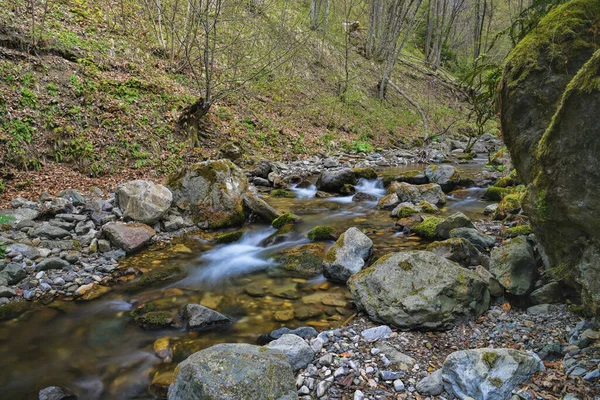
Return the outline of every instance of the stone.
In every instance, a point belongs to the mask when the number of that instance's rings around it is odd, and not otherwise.
[[[51,257],[42,261],[36,265],[36,271],[42,271],[54,269],[64,269],[70,266],[69,262],[58,257]]]
[[[497,210],[499,205],[498,203],[493,203],[495,204],[491,204],[485,207],[484,211],[484,215],[493,215],[495,214]]]
[[[8,287],[4,286],[0,286],[0,298],[5,298],[12,297],[16,296],[17,293],[15,289],[13,288]]]
[[[533,291],[529,296],[529,298],[533,304],[543,304],[560,303],[564,293],[559,282],[551,282]]]
[[[112,290],[110,287],[101,285],[94,283],[89,283],[81,286],[75,290],[74,296],[80,300],[87,301],[96,299],[109,292]]]
[[[512,391],[522,383],[528,381],[532,374],[545,368],[538,357],[522,351],[511,349],[494,349],[482,348],[477,349],[458,351],[449,355],[444,362],[442,370],[442,379],[444,383],[445,390],[449,393],[460,398],[464,398],[468,396],[484,400],[502,400],[510,398]]]
[[[235,162],[239,160],[243,157],[244,153],[240,148],[240,147],[232,142],[228,141],[223,144],[219,149],[216,155],[217,159],[227,159],[231,161]]]
[[[18,283],[25,278],[27,274],[25,270],[21,264],[17,263],[9,263],[0,273],[0,280],[4,280],[9,285],[13,285]]]
[[[476,229],[473,223],[467,216],[460,212],[458,212],[446,218],[436,226],[436,232],[439,237],[443,239],[447,239],[450,238],[450,232],[455,229],[460,228],[465,228]]]
[[[422,395],[427,396],[437,396],[441,395],[444,390],[444,385],[442,379],[442,369],[440,368],[424,378],[417,383],[416,388],[417,392]]]
[[[243,171],[229,160],[215,160],[202,162],[187,166],[178,173],[169,177],[167,184],[173,194],[174,203],[177,207],[190,215],[193,221],[201,227],[213,229],[239,226],[243,224],[245,217],[243,209],[243,195],[247,192],[249,187],[247,178]]]
[[[356,274],[349,279],[347,285],[359,310],[364,310],[373,321],[389,324],[401,329],[423,329],[427,330],[448,329],[460,322],[478,317],[489,308],[490,296],[486,283],[475,272],[463,268],[459,265],[427,251],[412,251],[388,254],[382,257],[370,267]]]
[[[166,311],[150,311],[135,317],[134,320],[141,328],[148,330],[160,330],[174,328],[179,328],[180,326],[179,322],[174,314],[170,312]]]
[[[537,267],[532,247],[525,237],[521,236],[512,239],[502,246],[492,250],[490,264],[490,271],[507,291],[515,295],[520,296],[528,294],[533,288],[537,274]]]
[[[477,249],[481,251],[485,251],[494,246],[496,242],[495,238],[491,236],[484,234],[473,228],[462,227],[460,228],[456,228],[450,231],[449,238],[462,238],[466,239],[472,243]]]
[[[66,238],[71,236],[70,232],[56,226],[48,224],[43,224],[38,228],[34,230],[31,234],[31,236],[49,239],[59,239]]]
[[[511,52],[508,57],[500,88],[502,131],[519,177],[528,188],[523,207],[530,220],[533,231],[545,249],[553,266],[568,275],[567,281],[580,292],[585,311],[600,317],[600,219],[596,216],[600,205],[600,166],[597,155],[600,141],[595,113],[600,105],[600,88],[596,85],[600,72],[599,40],[593,29],[595,23],[587,16],[600,14],[600,3],[592,0],[574,0],[554,9],[542,18],[535,30],[531,31]]]
[[[398,174],[384,174],[382,178],[383,183],[385,187],[388,187],[391,183],[396,182],[403,182],[415,185],[425,184],[429,183],[428,179],[424,172],[416,170],[412,170],[414,171],[409,171]]]
[[[134,180],[118,185],[115,194],[115,199],[117,206],[123,211],[123,217],[138,222],[151,225],[159,221],[170,207],[173,200],[173,196],[170,190],[164,186],[147,180]]]
[[[373,244],[372,240],[358,229],[354,227],[341,234],[339,238],[326,254],[323,263],[323,274],[328,280],[345,283],[351,275],[355,274],[365,267],[366,263],[372,254]]]
[[[268,334],[260,336],[258,342],[262,344],[265,344],[271,341],[279,338],[285,334],[292,334],[298,336],[302,338],[312,338],[317,337],[318,333],[313,327],[308,327],[306,326],[292,329],[285,327],[280,328],[275,330]]]
[[[273,167],[270,161],[266,160],[260,160],[255,164],[253,169],[249,171],[249,175],[253,177],[258,177],[266,179],[268,179],[268,174],[272,172]]]
[[[394,389],[397,393],[398,392],[405,390],[405,386],[403,382],[399,379],[398,379],[393,382]]]
[[[68,389],[64,387],[58,386],[52,386],[39,390],[38,396],[39,400],[76,400],[77,396]]]
[[[216,311],[198,304],[189,304],[185,306],[184,315],[188,320],[188,330],[202,330],[230,324],[232,320]]]
[[[549,314],[549,304],[540,304],[528,308],[527,310],[527,314],[535,316],[544,316]]]
[[[453,261],[466,268],[473,267],[479,265],[488,265],[488,260],[475,247],[472,243],[463,238],[452,238],[444,241],[434,242],[427,246],[426,250],[452,261]]]
[[[504,290],[492,273],[482,266],[477,266],[475,269],[476,273],[485,281],[488,286],[488,288],[492,297],[500,297],[504,295]]]
[[[327,243],[312,243],[298,247],[294,247],[283,250],[273,257],[273,258],[284,270],[289,271],[292,275],[309,278],[313,277],[321,273],[323,269],[323,255],[326,253]]]
[[[243,196],[243,203],[246,208],[252,213],[253,213],[261,219],[267,222],[272,223],[275,219],[283,215],[267,203],[257,195],[251,192],[246,192]]]
[[[355,185],[357,182],[357,178],[355,172],[350,168],[343,168],[336,170],[326,170],[322,171],[317,180],[316,185],[317,189],[323,191],[328,192],[339,193],[346,184]]]
[[[417,362],[415,359],[399,351],[390,344],[384,342],[379,344],[379,350],[386,355],[392,365],[403,371],[408,371],[412,369]]]
[[[12,218],[14,223],[18,223],[22,221],[27,221],[34,220],[38,218],[40,214],[38,211],[28,208],[19,208],[15,209],[0,209],[0,215]]]
[[[286,355],[279,351],[246,344],[219,344],[193,354],[178,365],[175,371],[175,380],[169,389],[169,400],[175,400],[179,399],[230,400],[238,399],[242,400],[293,399],[297,398],[294,375],[290,364]]]
[[[76,190],[72,189],[65,189],[60,192],[57,197],[63,198],[67,200],[67,201],[75,206],[81,206],[85,204],[85,198],[81,193]]]
[[[267,348],[281,351],[287,356],[293,370],[296,371],[307,366],[307,365],[313,361],[315,354],[311,347],[307,344],[305,340],[296,335],[290,334],[284,334],[278,339],[271,342],[265,346]]]
[[[387,191],[388,195],[397,194],[399,202],[408,202],[416,204],[423,200],[437,206],[440,205],[445,204],[446,201],[444,193],[439,185],[434,183],[419,185],[413,185],[403,182],[394,182],[388,187]]]
[[[19,243],[14,243],[6,246],[5,254],[13,253],[17,253],[22,255],[26,258],[31,259],[35,259],[41,255],[38,249],[34,247]]]
[[[134,223],[125,224],[123,223],[113,222],[102,227],[102,232],[110,241],[112,245],[130,254],[140,250],[148,245],[150,241],[155,234],[155,231],[149,226],[144,224]]]
[[[384,325],[376,327],[369,328],[361,332],[361,336],[366,340],[370,342],[389,337],[392,332],[391,327]]]
[[[446,164],[440,165],[431,165],[426,168],[425,174],[429,182],[439,184],[443,191],[447,193],[453,190],[460,182],[460,174],[457,169],[450,165]]]

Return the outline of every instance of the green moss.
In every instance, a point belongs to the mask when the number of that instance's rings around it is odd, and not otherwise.
[[[30,304],[26,302],[22,301],[20,302],[13,302],[5,304],[0,307],[0,321],[6,321],[17,317],[22,314],[30,308]]]
[[[370,180],[377,179],[377,172],[372,168],[354,168],[353,170],[357,178],[362,178]]]
[[[402,261],[398,263],[398,267],[405,271],[409,271],[412,270],[413,267],[411,263],[407,261]]]
[[[436,230],[437,225],[443,221],[444,219],[436,217],[426,217],[422,223],[417,226],[413,228],[413,232],[425,239],[434,239],[438,238]]]
[[[495,153],[490,157],[489,162],[490,165],[494,165],[498,166],[503,164],[503,159],[508,150],[504,145],[502,148],[501,148]]]
[[[424,213],[436,213],[440,210],[438,208],[429,202],[425,200],[421,200],[417,205],[421,208]]]
[[[494,386],[498,388],[502,387],[503,383],[502,379],[496,377],[494,378],[489,378],[488,381]]]
[[[521,226],[516,226],[505,230],[505,235],[508,237],[512,238],[518,236],[524,235],[528,235],[532,233],[532,229],[530,225],[519,225]]]
[[[401,218],[405,218],[418,213],[416,209],[412,207],[408,206],[402,206],[398,212],[397,215],[397,217]]]
[[[344,184],[342,188],[340,189],[340,193],[346,195],[351,195],[355,193],[356,191],[354,185],[350,184]]]
[[[337,251],[344,243],[345,239],[345,233],[342,233],[338,239],[334,244],[327,252],[325,255],[324,260],[325,263],[331,264],[335,261],[336,257]]]
[[[150,311],[137,316],[134,319],[137,324],[141,327],[145,329],[163,329],[172,327],[176,325],[175,317],[171,312],[165,311]]]
[[[493,368],[493,367],[497,360],[498,356],[495,352],[484,352],[482,356],[482,360],[488,367],[489,368]]]
[[[511,189],[499,187],[491,186],[486,189],[484,196],[487,200],[494,201],[501,201],[504,196],[510,193],[511,193]]]
[[[6,224],[11,222],[15,220],[15,218],[14,217],[1,214],[0,215],[0,225]]]
[[[215,239],[216,242],[222,244],[226,244],[235,242],[239,240],[242,236],[244,232],[244,231],[240,230],[240,231],[229,232],[218,235]]]
[[[135,291],[154,286],[160,283],[162,283],[176,280],[184,275],[185,271],[182,267],[178,266],[169,266],[154,270],[149,272],[143,275],[138,281],[133,283],[127,287],[127,291]]]
[[[511,193],[505,195],[500,202],[497,211],[501,213],[516,213],[521,209],[522,205],[523,193]]]
[[[292,193],[286,190],[280,189],[276,189],[271,192],[271,197],[282,198],[295,198],[296,196]]]
[[[502,188],[506,188],[512,186],[514,186],[518,184],[518,179],[516,173],[514,169],[510,171],[509,175],[503,177],[498,180],[494,185],[494,187]]]
[[[410,171],[404,172],[400,174],[389,174],[383,175],[382,180],[385,187],[388,187],[391,183],[396,181],[400,182],[415,183],[415,179],[420,176],[423,176],[423,172],[418,170],[412,170]]]
[[[472,160],[476,157],[476,153],[471,152],[471,153],[462,154],[457,157],[460,160]]]
[[[334,234],[336,230],[332,227],[326,226],[316,226],[307,235],[309,239],[313,241],[334,240],[335,238]]]
[[[285,213],[279,217],[274,220],[273,219],[272,225],[274,228],[279,229],[285,225],[290,224],[294,224],[300,221],[299,217],[291,213]]]

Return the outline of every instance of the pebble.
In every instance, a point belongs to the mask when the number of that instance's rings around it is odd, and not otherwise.
[[[405,386],[403,382],[399,379],[398,379],[393,382],[394,388],[395,391],[398,392],[405,390]]]

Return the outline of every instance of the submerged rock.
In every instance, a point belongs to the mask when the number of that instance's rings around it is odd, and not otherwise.
[[[247,344],[219,344],[193,354],[177,366],[175,373],[175,380],[169,389],[169,400],[195,399],[214,400],[244,400],[297,399],[294,375],[287,356],[280,351]]]
[[[483,348],[455,352],[449,355],[444,362],[442,370],[442,378],[447,392],[461,398],[471,397],[482,400],[504,400],[510,398],[512,391],[522,383],[529,380],[534,373],[544,369],[543,365],[538,357],[525,352],[512,349],[495,349]]]
[[[171,205],[173,198],[171,191],[163,185],[144,180],[134,180],[118,186],[115,193],[115,200],[123,213],[123,217],[131,219],[138,222],[151,225],[155,223],[167,212]]]
[[[351,277],[348,281],[348,286],[358,308],[364,310],[372,320],[393,325],[401,329],[448,329],[458,323],[478,316],[489,308],[490,295],[486,284],[475,272],[465,269],[454,263],[432,253],[424,251],[412,251],[389,254],[380,258],[375,264]]]
[[[241,225],[244,221],[245,217],[243,209],[243,195],[248,191],[248,183],[247,178],[243,171],[229,160],[218,160],[198,163],[185,167],[178,173],[170,177],[167,183],[173,194],[174,204],[179,208],[189,213],[195,223],[202,227],[214,229]]]
[[[280,264],[283,269],[301,277],[312,277],[322,272],[323,266],[323,257],[326,251],[327,245],[324,243],[312,243],[303,246],[286,249],[281,252],[274,257],[275,261]]]
[[[64,387],[58,386],[51,386],[40,390],[38,395],[39,400],[76,400],[78,397],[72,392],[68,389]]]
[[[346,282],[350,276],[357,273],[366,265],[366,261],[372,256],[373,241],[358,229],[353,227],[342,234],[336,242],[326,254],[323,263],[323,274],[327,279],[338,282]]]
[[[188,320],[188,330],[202,330],[218,326],[227,325],[231,323],[231,320],[227,317],[216,311],[198,304],[188,304],[185,308],[184,315]]]

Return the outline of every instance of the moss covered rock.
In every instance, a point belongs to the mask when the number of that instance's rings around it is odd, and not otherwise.
[[[242,236],[244,232],[243,230],[238,230],[240,231],[228,232],[224,233],[217,236],[216,235],[215,241],[220,244],[227,244],[235,242],[239,240]]]
[[[436,205],[445,204],[446,199],[441,187],[437,184],[432,184],[414,185],[403,182],[394,182],[388,187],[387,191],[388,195],[396,194],[399,202],[406,202],[417,203],[423,200]]]
[[[368,168],[354,168],[353,170],[357,178],[362,178],[366,179],[371,180],[377,179],[377,172],[372,168],[366,167]]]
[[[294,224],[300,221],[300,217],[297,216],[291,213],[285,213],[279,217],[274,220],[273,219],[272,225],[274,228],[279,229],[289,224]]]
[[[214,229],[227,227],[240,226],[244,221],[245,217],[243,209],[243,196],[248,188],[247,178],[243,171],[229,160],[216,160],[203,162],[184,167],[180,172],[169,177],[167,184],[173,194],[174,204],[191,215],[193,221],[201,227]]]
[[[141,328],[149,330],[159,330],[172,328],[176,328],[180,327],[177,317],[174,313],[166,311],[150,311],[134,317],[134,320]]]
[[[278,254],[274,259],[283,269],[297,276],[308,278],[312,277],[321,273],[322,271],[323,258],[327,249],[327,245],[324,243],[312,243],[303,246],[287,249]]]
[[[355,185],[357,182],[357,178],[355,172],[350,168],[344,168],[337,170],[324,170],[317,179],[316,186],[318,190],[329,192],[339,193],[342,188],[346,185]]]
[[[487,265],[488,262],[484,256],[467,240],[463,238],[452,238],[445,240],[431,243],[427,246],[426,250],[434,253],[451,261],[453,261],[466,268],[481,265]]]
[[[313,241],[317,241],[336,240],[339,236],[335,228],[328,226],[316,226],[307,234],[308,238]]]
[[[526,236],[532,233],[532,229],[530,225],[519,225],[521,226],[517,226],[510,228],[506,229],[504,232],[505,236],[512,238],[518,236]]]
[[[425,218],[422,223],[412,228],[413,232],[425,239],[434,240],[439,238],[436,228],[444,219],[442,218],[434,217],[430,216]]]
[[[294,198],[296,197],[295,194],[287,190],[281,189],[276,189],[271,192],[271,197],[282,198]]]
[[[428,179],[423,171],[413,170],[397,174],[384,174],[382,178],[383,183],[385,187],[388,187],[391,183],[396,182],[403,182],[416,185],[425,184],[429,183]]]
[[[367,262],[372,255],[373,249],[373,241],[358,229],[353,226],[343,233],[326,254],[323,263],[323,272],[325,277],[332,281],[345,283],[350,276],[358,272],[365,267]]]
[[[597,113],[600,108],[600,38],[596,31],[600,18],[600,2],[593,0],[574,0],[552,9],[540,22],[537,27],[522,40],[509,56],[501,84],[501,118],[503,135],[510,151],[519,176],[527,186],[527,194],[522,204],[530,219],[533,230],[547,254],[552,268],[573,287],[580,288],[585,310],[600,317],[600,258],[594,255],[600,254],[600,162],[598,158],[600,143]]]
[[[448,192],[454,189],[460,182],[460,174],[458,170],[450,165],[444,164],[442,165],[432,165],[428,166],[425,172],[429,182],[439,184],[444,192]]]
[[[485,199],[491,201],[501,201],[503,197],[507,194],[511,193],[511,189],[508,188],[491,186],[486,189],[484,196]]]

